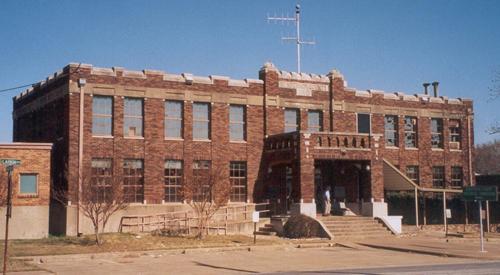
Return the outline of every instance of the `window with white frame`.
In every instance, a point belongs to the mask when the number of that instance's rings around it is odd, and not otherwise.
[[[431,118],[431,147],[434,148],[443,148],[443,119],[439,118]]]
[[[300,129],[300,111],[299,109],[291,108],[286,108],[284,112],[285,119],[284,124],[284,131],[285,133],[299,131]]]
[[[143,99],[137,98],[132,98],[126,97],[124,100],[124,137],[143,137]]]
[[[246,202],[247,194],[247,169],[246,162],[236,161],[232,161],[230,164],[230,177],[231,189],[230,200],[233,202]]]
[[[323,131],[323,114],[321,110],[309,110],[307,116],[308,114],[308,132],[319,132]]]
[[[463,187],[463,170],[461,166],[452,166],[451,169],[451,186],[455,188],[459,188]]]
[[[460,149],[461,147],[461,124],[459,119],[450,119],[449,121],[450,141],[450,148],[453,149]]]
[[[92,98],[92,136],[112,136],[113,114],[113,109],[112,111],[113,103],[113,97],[109,96],[100,96],[94,95]]]
[[[164,168],[164,201],[167,202],[182,202],[183,200],[182,192],[183,180],[183,162],[180,160],[166,160]]]
[[[410,166],[406,166],[406,174],[409,179],[411,179],[414,183],[419,184],[419,166],[412,165]]]
[[[210,140],[210,123],[211,125],[210,116],[210,104],[208,103],[195,102],[193,105],[193,139],[200,140]]]
[[[132,203],[142,203],[144,200],[144,164],[142,159],[125,159],[123,165],[123,189],[125,201]]]
[[[417,133],[418,127],[418,122],[417,117],[409,116],[405,116],[404,120],[405,148],[417,148],[418,146],[418,137]]]
[[[93,196],[93,200],[102,202],[106,202],[112,198],[112,188],[113,178],[112,163],[112,159],[104,158],[94,158],[91,162],[91,180]]]
[[[357,129],[358,133],[362,133],[369,134],[371,126],[370,125],[370,114],[366,114],[358,113],[357,116]]]
[[[385,142],[386,146],[391,147],[398,147],[399,145],[399,136],[398,129],[399,131],[398,122],[398,116],[396,115],[386,115],[384,118],[385,138]]]
[[[179,101],[167,100],[165,103],[165,138],[183,138],[183,102]]]
[[[435,166],[433,167],[432,168],[432,177],[433,187],[437,187],[444,188],[445,186],[445,181],[444,166]]]
[[[229,132],[231,141],[242,141],[246,140],[246,110],[245,106],[241,105],[230,105],[229,120]]]
[[[193,186],[193,201],[211,201],[210,186],[204,183],[204,181],[209,181],[211,176],[211,160],[193,160],[193,177],[195,186]]]

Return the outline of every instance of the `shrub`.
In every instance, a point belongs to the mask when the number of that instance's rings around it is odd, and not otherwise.
[[[317,221],[310,217],[300,214],[302,215],[298,215],[290,217],[286,223],[285,222],[283,233],[285,237],[290,238],[302,238],[321,237],[323,234],[323,230],[321,226]]]

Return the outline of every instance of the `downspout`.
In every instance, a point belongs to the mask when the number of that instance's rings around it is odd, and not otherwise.
[[[78,152],[78,183],[77,202],[76,225],[76,230],[77,236],[80,236],[80,199],[82,191],[83,166],[83,142],[84,134],[83,136],[84,126],[84,87],[86,83],[86,79],[81,78],[78,80],[80,97],[79,112],[79,140],[78,147],[79,145]]]
[[[468,132],[468,136],[467,134],[468,140],[468,151],[469,169],[469,183],[471,187],[473,183],[472,158],[472,153],[471,134],[471,116],[468,110],[467,118],[468,128],[467,126]]]

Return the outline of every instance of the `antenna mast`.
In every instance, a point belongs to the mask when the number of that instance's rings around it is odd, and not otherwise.
[[[300,32],[300,5],[297,4],[296,7],[295,15],[294,17],[284,16],[279,17],[275,16],[274,17],[268,16],[267,18],[268,22],[270,21],[279,22],[283,22],[281,23],[287,22],[287,23],[291,21],[295,22],[296,28],[296,36],[294,37],[284,37],[280,38],[284,41],[296,42],[297,52],[297,72],[300,73],[301,71],[301,45],[305,44],[308,45],[316,45],[315,41],[305,41],[301,39]]]

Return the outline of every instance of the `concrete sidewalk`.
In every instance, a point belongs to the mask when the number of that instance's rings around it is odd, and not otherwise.
[[[469,239],[465,242],[463,239],[439,237],[418,237],[404,238],[393,238],[380,240],[366,240],[355,242],[358,244],[373,248],[405,252],[409,252],[430,255],[485,260],[500,260],[500,242],[484,242],[484,247],[487,252],[480,252],[480,242],[477,240]]]

